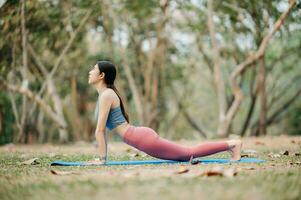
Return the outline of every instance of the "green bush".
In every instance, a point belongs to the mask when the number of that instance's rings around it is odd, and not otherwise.
[[[301,135],[301,102],[297,100],[298,103],[294,106],[293,106],[291,110],[292,110],[288,115],[286,124],[287,130],[289,135]]]
[[[7,96],[4,92],[0,92],[0,115],[1,115],[0,119],[1,126],[0,141],[0,145],[10,143],[13,141],[13,126],[15,121],[14,118],[12,109],[11,104]]]

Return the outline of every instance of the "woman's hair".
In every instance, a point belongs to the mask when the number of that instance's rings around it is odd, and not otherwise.
[[[120,99],[121,109],[124,116],[128,123],[129,123],[129,117],[127,113],[125,111],[123,103],[120,95],[117,89],[114,84],[115,79],[116,75],[116,69],[114,65],[111,62],[107,61],[98,61],[97,63],[100,73],[104,72],[105,74],[105,82],[107,85],[107,87],[113,89],[119,98]]]

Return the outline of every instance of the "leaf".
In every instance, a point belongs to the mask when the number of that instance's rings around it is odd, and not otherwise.
[[[176,174],[181,174],[186,173],[190,170],[186,167],[182,166],[178,169],[180,170],[175,171]]]
[[[200,174],[200,176],[223,176],[223,168],[219,166],[218,167],[214,167],[211,169],[205,171]]]
[[[224,169],[224,168],[220,166],[216,166],[218,167],[215,167],[209,170],[207,170],[201,173],[200,176],[221,176],[231,178],[237,175],[237,171],[236,168],[232,167],[233,168]]]
[[[301,161],[288,161],[288,164],[293,165],[301,165]]]
[[[278,158],[282,156],[280,154],[276,154],[271,152],[271,153],[268,154],[269,157],[274,158]]]
[[[242,157],[257,157],[258,156],[258,152],[255,150],[249,149],[245,149],[247,150],[242,150],[241,158]]]
[[[255,170],[256,168],[252,166],[245,166],[247,167],[242,167],[242,169],[251,170]]]
[[[64,175],[75,174],[79,174],[79,172],[73,171],[62,171],[50,170],[51,173],[55,175]]]
[[[287,150],[283,151],[281,151],[280,154],[285,155],[289,155],[289,151]]]
[[[29,165],[33,165],[40,164],[40,161],[39,163],[38,158],[33,158],[22,162],[21,164]]]
[[[129,154],[130,157],[139,157],[141,155],[137,152]]]
[[[296,144],[301,144],[301,141],[298,141],[293,139],[292,138],[291,143]]]
[[[261,141],[255,141],[255,144],[258,145],[265,145],[265,143]]]
[[[234,168],[230,168],[223,171],[223,176],[230,178],[231,178],[237,175],[237,170]]]

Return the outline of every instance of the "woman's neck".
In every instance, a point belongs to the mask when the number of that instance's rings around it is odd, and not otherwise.
[[[106,91],[107,87],[105,83],[100,82],[96,85],[95,86],[95,87],[99,95],[101,95],[104,91],[105,89]]]

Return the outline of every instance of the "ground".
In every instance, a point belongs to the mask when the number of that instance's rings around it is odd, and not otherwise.
[[[52,199],[159,199],[265,199],[301,199],[301,137],[290,137],[282,135],[278,137],[244,138],[243,145],[244,155],[265,159],[267,163],[203,164],[190,165],[178,164],[171,164],[134,166],[99,166],[77,167],[52,167],[48,164],[55,160],[76,161],[90,160],[98,154],[94,145],[82,142],[70,145],[15,145],[11,144],[0,147],[0,199],[41,199],[45,200]],[[155,159],[121,142],[110,142],[108,148],[108,160],[130,160]],[[233,176],[209,176],[208,172],[217,168],[232,169],[238,172]],[[206,158],[228,158],[230,153],[222,152]],[[177,143],[191,146],[205,141],[192,141],[182,140]],[[33,158],[38,158],[38,164],[32,165],[21,164],[22,162]],[[59,175],[52,174],[51,170],[56,171]]]

